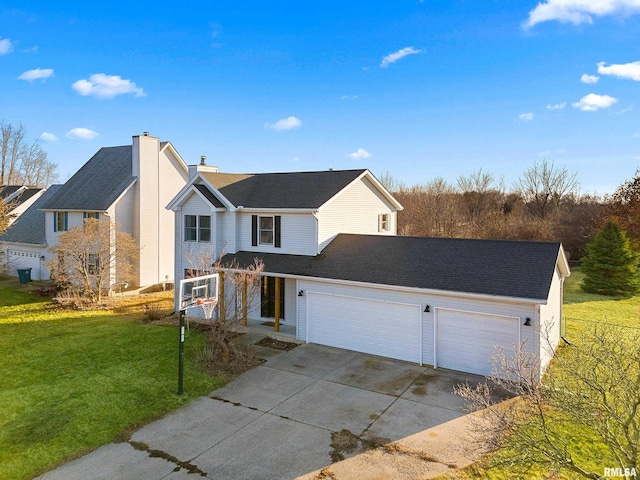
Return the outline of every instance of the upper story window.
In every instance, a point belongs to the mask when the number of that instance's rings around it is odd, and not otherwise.
[[[99,220],[100,216],[99,217],[99,212],[84,212],[83,215],[84,219],[91,218],[95,218],[93,219]]]
[[[391,228],[390,223],[390,215],[389,213],[379,214],[379,232],[388,231],[390,231]]]
[[[185,215],[184,220],[184,240],[194,242],[211,242],[211,216],[199,215]]]
[[[281,216],[277,215],[273,216],[266,216],[252,215],[252,246],[273,246],[277,248],[281,248]]]
[[[272,245],[274,236],[273,227],[274,226],[273,217],[269,216],[270,217],[259,216],[259,245]]]
[[[57,211],[53,213],[54,217],[54,232],[60,232],[68,230],[68,212],[59,212]]]

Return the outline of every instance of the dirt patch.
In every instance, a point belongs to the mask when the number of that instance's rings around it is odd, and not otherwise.
[[[418,387],[414,387],[411,391],[412,394],[420,396],[423,396],[427,394],[427,391],[425,387],[421,386],[416,386]]]
[[[255,343],[256,346],[261,346],[284,351],[289,351],[297,347],[298,345],[297,343],[281,341],[270,337],[265,337]]]

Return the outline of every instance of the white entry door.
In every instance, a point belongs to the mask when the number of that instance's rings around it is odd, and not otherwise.
[[[352,297],[308,292],[308,325],[307,342],[315,343],[418,363],[421,363],[421,305],[397,303]]]

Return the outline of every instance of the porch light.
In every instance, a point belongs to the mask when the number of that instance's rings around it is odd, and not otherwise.
[[[298,293],[299,298],[300,297],[304,296],[304,290],[300,290]]]
[[[527,317],[523,325],[526,326],[531,326],[531,319],[528,317]]]
[[[430,305],[426,305],[424,311],[425,313],[429,313],[430,311]]]

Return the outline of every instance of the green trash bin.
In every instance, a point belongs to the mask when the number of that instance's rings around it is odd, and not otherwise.
[[[32,281],[31,276],[31,272],[32,268],[28,268],[24,269],[17,269],[20,284],[25,284]]]

